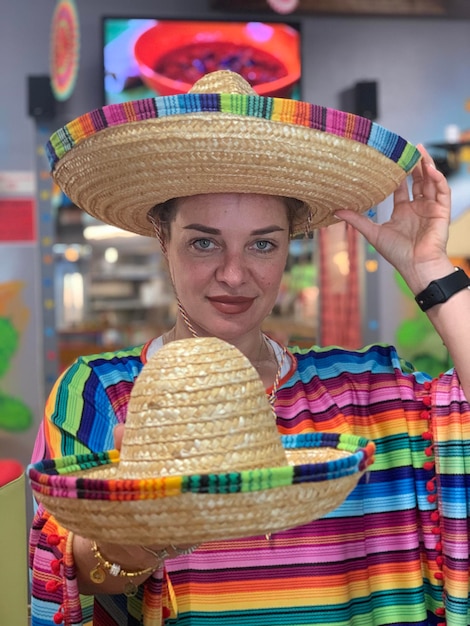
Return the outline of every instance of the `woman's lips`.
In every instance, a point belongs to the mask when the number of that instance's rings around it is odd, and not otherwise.
[[[220,297],[209,297],[208,299],[212,306],[220,312],[227,314],[238,314],[246,312],[252,305],[254,301],[254,298],[242,297],[218,296]]]

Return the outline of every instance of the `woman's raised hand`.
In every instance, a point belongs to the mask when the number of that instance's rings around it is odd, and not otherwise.
[[[433,160],[423,146],[418,145],[422,158],[411,174],[411,195],[408,186],[408,180],[403,181],[394,194],[394,208],[389,220],[382,224],[375,223],[367,217],[348,210],[338,210],[336,216],[350,224],[363,234],[379,253],[398,270],[415,294],[422,290],[433,280],[451,273],[454,269],[446,253],[451,210],[450,190],[444,175],[436,169]]]

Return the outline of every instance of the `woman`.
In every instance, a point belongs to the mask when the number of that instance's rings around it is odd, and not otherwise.
[[[71,141],[73,126],[61,134],[69,146],[52,139],[54,175],[74,202],[104,220],[147,235],[152,228],[161,244],[178,301],[176,326],[143,347],[81,358],[60,378],[50,397],[32,460],[120,447],[130,391],[147,358],[166,342],[193,336],[216,336],[238,347],[256,368],[275,409],[279,433],[324,431],[351,433],[375,440],[378,455],[370,473],[339,508],[321,520],[270,536],[210,543],[197,546],[125,546],[71,536],[39,505],[31,533],[32,609],[34,626],[52,623],[99,624],[233,625],[245,622],[259,625],[370,624],[467,624],[469,571],[466,494],[470,481],[464,460],[470,433],[470,365],[467,356],[470,343],[468,278],[456,271],[445,253],[450,215],[450,193],[446,182],[423,147],[419,163],[412,148],[399,141],[403,153],[391,164],[383,152],[377,160],[359,137],[342,141],[345,132],[328,128],[312,135],[279,117],[246,124],[243,112],[216,113],[198,110],[179,114],[152,129],[142,120],[115,122],[122,134],[92,129],[89,138]],[[275,303],[292,235],[340,219],[352,225],[400,272],[449,350],[456,367],[435,381],[403,364],[391,346],[373,346],[358,352],[334,348],[288,349],[263,334],[261,325]],[[267,108],[271,101],[257,97],[231,74],[229,87],[200,84],[194,93],[229,93],[250,97],[249,103]],[[388,192],[394,189],[394,210],[389,221],[379,226],[360,213]],[[135,596],[125,595],[126,578],[109,575],[96,582],[93,575],[97,559],[128,572],[139,589]],[[396,163],[407,155],[411,177],[411,198],[404,170],[398,181]],[[278,165],[279,144],[289,157]],[[152,123],[163,118],[158,100],[158,115],[151,111]],[[101,119],[117,112],[108,109],[92,119]],[[145,130],[153,135],[151,144],[138,133]],[[164,548],[168,556],[162,569],[159,559]],[[442,290],[427,287],[441,278]],[[365,134],[370,137],[379,130],[372,124]],[[182,107],[188,100],[172,100],[169,104]],[[178,145],[168,156],[169,142],[178,141]],[[336,166],[325,174],[330,157]],[[216,78],[223,83],[230,72]]]

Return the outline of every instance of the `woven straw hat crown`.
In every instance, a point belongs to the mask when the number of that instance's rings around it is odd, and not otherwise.
[[[164,346],[150,358],[137,379],[132,391],[128,409],[125,432],[122,444],[118,476],[122,478],[139,478],[158,475],[164,476],[231,471],[240,471],[262,467],[275,467],[286,465],[286,456],[275,425],[274,415],[259,376],[247,358],[236,348],[217,338],[195,338],[175,341]]]
[[[240,75],[228,70],[219,70],[205,75],[195,82],[189,93],[222,93],[233,94],[256,95],[255,91],[249,83]]]

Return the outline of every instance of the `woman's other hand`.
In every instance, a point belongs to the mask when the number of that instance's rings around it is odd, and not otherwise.
[[[119,450],[121,449],[123,436],[124,434],[125,424],[119,424],[114,427],[114,445],[115,449]]]

